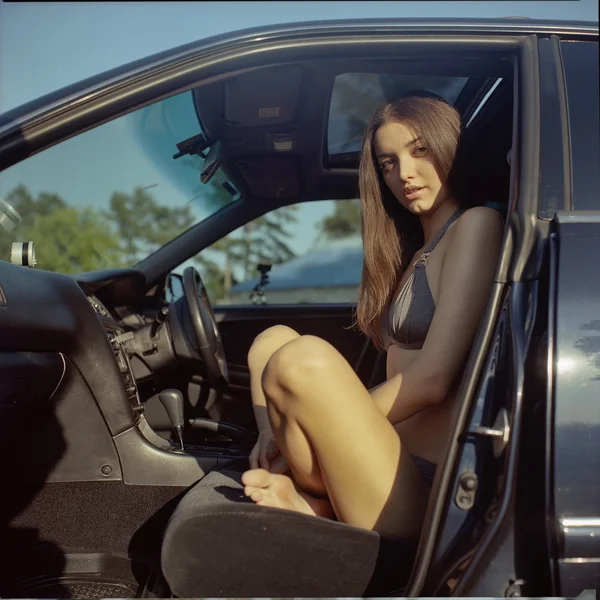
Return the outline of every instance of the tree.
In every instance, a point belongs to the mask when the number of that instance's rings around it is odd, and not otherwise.
[[[213,285],[206,284],[213,301],[222,300],[227,301],[228,295],[233,285],[240,281],[251,279],[256,275],[256,267],[259,262],[269,261],[276,265],[289,260],[295,256],[287,241],[291,237],[288,227],[297,221],[297,213],[298,206],[289,206],[280,208],[250,222],[208,247],[201,255],[203,261],[210,261],[214,252],[218,256],[223,265],[220,277],[215,270],[207,269],[207,281],[211,280]],[[216,261],[211,263],[216,266]]]
[[[131,266],[144,256],[171,240],[192,225],[196,219],[190,204],[173,208],[159,204],[148,191],[140,187],[135,188],[131,194],[116,192],[110,197],[108,210],[100,212],[89,209],[82,210],[68,205],[59,195],[42,192],[35,198],[24,185],[20,185],[7,195],[5,202],[20,215],[21,219],[13,231],[0,231],[0,257],[9,261],[12,241],[35,241],[39,267],[48,270],[70,273],[112,266]],[[206,186],[211,202],[225,203],[224,194],[231,202],[231,197],[224,189],[219,199],[217,186]],[[17,220],[11,211],[10,224]]]
[[[103,214],[113,225],[120,241],[123,263],[128,266],[132,266],[144,256],[154,251],[193,225],[195,219],[189,204],[184,206],[172,208],[159,204],[148,191],[140,187],[136,187],[132,194],[121,192],[114,192],[109,199],[109,209]]]
[[[322,240],[328,241],[350,237],[361,234],[361,214],[360,201],[356,199],[349,200],[335,201],[335,206],[332,214],[323,218],[316,226],[318,231],[316,243]]]
[[[25,226],[32,223],[36,215],[47,215],[56,209],[63,208],[67,206],[66,202],[56,194],[52,194],[44,192],[40,193],[37,199],[33,197],[25,185],[21,184],[12,190],[6,197],[6,202],[14,208],[20,215],[22,220],[21,224]]]
[[[114,192],[109,201],[109,209],[105,214],[112,223],[121,241],[122,261],[123,266],[132,266],[145,256],[156,250],[194,225],[198,218],[194,215],[193,208],[195,203],[201,212],[214,213],[232,201],[232,195],[222,187],[224,178],[219,171],[208,184],[201,184],[194,190],[195,196],[189,204],[177,207],[170,207],[159,204],[145,188],[136,187],[131,195],[121,192]],[[204,282],[211,297],[221,297],[224,287],[222,270],[215,261],[205,253],[200,253],[193,258],[201,270]],[[222,243],[216,249],[222,253],[226,250]]]
[[[25,231],[25,239],[34,241],[36,245],[36,255],[39,268],[47,270],[70,274],[112,267],[119,263],[120,255],[119,242],[101,215],[91,209],[79,210],[69,207],[56,210],[49,214],[36,215],[32,224]]]
[[[4,200],[5,205],[0,204],[0,216],[4,216],[3,223],[14,226],[13,230],[0,229],[0,259],[9,261],[12,242],[21,241],[31,241],[25,238],[27,230],[33,223],[36,215],[48,215],[54,210],[66,207],[66,203],[58,195],[45,193],[40,194],[36,200],[27,188],[21,184],[8,193]],[[17,213],[19,220],[15,217],[13,211]]]
[[[22,220],[14,231],[0,233],[0,250],[3,259],[10,260],[11,242],[34,240],[39,268],[66,273],[72,273],[117,266],[131,266],[193,225],[197,219],[192,204],[172,208],[160,204],[145,188],[137,187],[130,194],[120,191],[114,192],[110,197],[107,210],[101,212],[90,209],[81,210],[70,206],[57,194],[41,193],[35,198],[22,184],[7,195],[6,202],[20,214]],[[295,256],[287,241],[290,236],[288,226],[297,220],[295,213],[297,206],[281,208],[255,220],[215,243],[193,259],[202,270],[205,284],[213,298],[225,298],[236,281],[253,278],[256,263],[267,260],[278,264]],[[220,185],[222,177],[216,175],[210,183],[201,187],[195,199],[201,201],[202,212],[213,212],[232,201],[231,194]]]
[[[226,297],[228,293],[226,290],[226,283],[224,271],[213,261],[203,259],[200,261],[202,269],[201,273],[203,283],[212,302],[214,303]]]
[[[242,252],[238,256],[238,262],[242,268],[242,277],[247,280],[254,275],[256,267],[259,262],[269,261],[276,265],[285,262],[296,256],[287,241],[290,237],[290,233],[287,227],[297,222],[297,205],[293,206],[282,207],[243,226],[239,248]]]
[[[42,192],[35,198],[24,185],[19,185],[7,195],[6,202],[21,216],[21,221],[13,231],[0,233],[0,257],[5,260],[10,260],[10,252],[12,241],[35,241],[37,266],[45,270],[67,273],[73,273],[112,266],[119,261],[119,247],[117,238],[110,232],[110,228],[99,213],[90,209],[82,211],[69,206],[59,195]]]

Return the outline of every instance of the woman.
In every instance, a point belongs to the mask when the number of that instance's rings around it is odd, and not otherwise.
[[[250,458],[251,469],[243,474],[244,493],[258,504],[328,517],[393,538],[419,535],[431,482],[448,437],[457,386],[489,296],[504,229],[498,212],[481,206],[461,211],[456,163],[460,134],[460,116],[454,108],[439,98],[411,96],[381,106],[366,128],[359,171],[364,261],[357,311],[357,324],[379,349],[387,350],[387,381],[368,392],[341,354],[323,339],[300,335],[288,327],[276,326],[257,336],[248,355],[254,409],[260,434]]]

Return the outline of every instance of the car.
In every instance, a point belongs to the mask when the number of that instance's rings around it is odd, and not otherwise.
[[[10,597],[331,596],[571,596],[600,587],[600,319],[600,272],[593,260],[600,250],[598,23],[536,21],[531,19],[314,21],[253,29],[201,40],[93,77],[0,115],[0,422],[4,478],[1,595]],[[459,387],[460,402],[443,462],[438,468],[419,540],[389,540],[345,524],[246,503],[235,483],[255,440],[246,355],[256,334],[279,323],[328,340],[345,356],[367,387],[384,380],[384,358],[352,324],[361,263],[357,176],[361,136],[366,121],[381,101],[416,89],[436,92],[461,111],[473,201],[499,209],[506,222],[502,251],[489,301]]]

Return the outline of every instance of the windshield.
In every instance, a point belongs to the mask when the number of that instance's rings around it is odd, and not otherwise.
[[[34,241],[38,268],[65,273],[75,273],[104,268],[133,266],[143,258],[200,221],[206,219],[239,196],[220,170],[204,185],[200,180],[205,158],[194,154],[173,158],[178,152],[177,144],[202,133],[190,92],[185,92],[126,115],[61,143],[21,162],[0,174],[0,260],[10,260],[11,242]]]

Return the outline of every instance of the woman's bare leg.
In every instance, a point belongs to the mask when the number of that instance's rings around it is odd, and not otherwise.
[[[375,530],[388,537],[419,535],[428,493],[410,456],[403,449],[396,431],[379,410],[347,361],[328,342],[312,336],[301,336],[282,346],[270,359],[263,373],[263,386],[270,420],[280,449],[299,476],[296,480],[301,487],[303,478],[314,473],[316,464],[335,512],[340,521],[362,528]],[[245,472],[244,484],[250,488],[252,498],[262,504],[281,506],[280,494],[285,476],[271,474],[261,469]]]
[[[256,337],[248,353],[248,363],[250,372],[252,401],[259,431],[269,424],[266,405],[267,403],[262,384],[264,370],[271,357],[281,348],[289,342],[300,338],[300,334],[288,326],[277,325],[267,329]],[[316,496],[324,496],[326,492],[318,464],[315,458],[311,447],[307,445],[302,452],[297,448],[296,459],[303,469],[299,471],[294,465],[289,465],[295,479],[304,491]]]
[[[263,424],[267,425],[266,405],[266,401],[262,387],[262,379],[264,370],[269,360],[277,350],[289,342],[301,336],[294,330],[286,326],[277,325],[267,329],[259,334],[253,342],[248,353],[248,364],[250,375],[251,395],[258,427],[260,431]],[[264,415],[259,409],[264,406]]]

